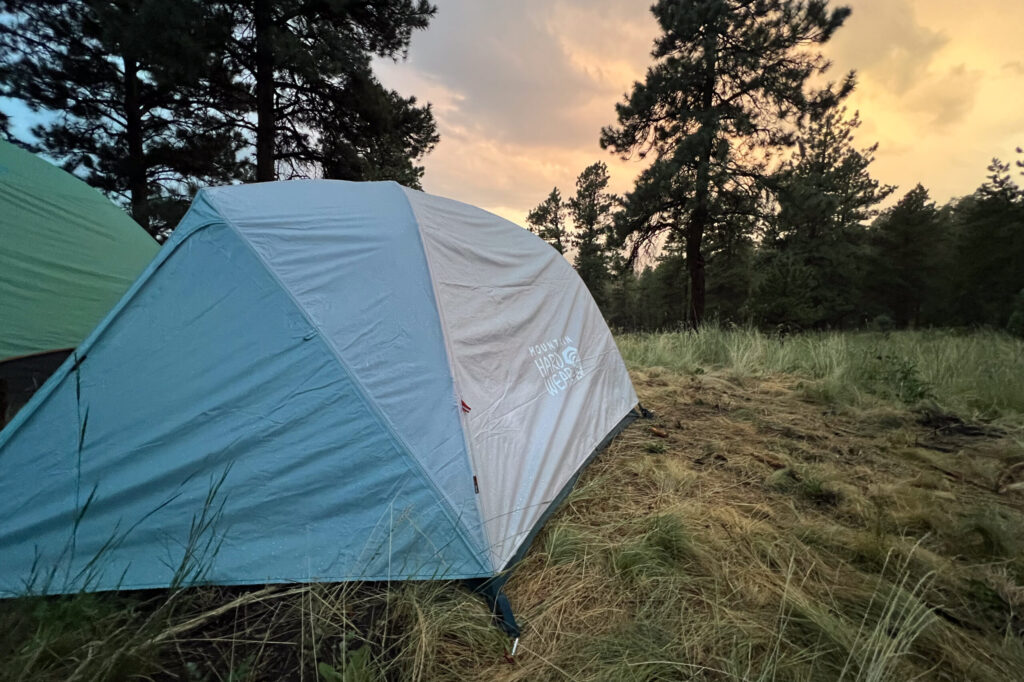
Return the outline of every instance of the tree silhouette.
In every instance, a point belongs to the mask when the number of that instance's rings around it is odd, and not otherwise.
[[[678,231],[684,237],[690,285],[686,311],[691,325],[700,325],[705,310],[705,256],[702,242],[708,227],[726,217],[727,207],[757,205],[752,201],[726,201],[728,195],[756,196],[774,153],[794,143],[793,125],[801,119],[827,110],[854,86],[852,73],[838,86],[809,90],[809,79],[826,71],[830,63],[807,48],[827,42],[851,12],[846,8],[830,10],[825,0],[698,0],[682,3],[675,0],[660,0],[651,8],[662,30],[653,52],[655,63],[648,70],[643,83],[636,83],[625,101],[617,105],[618,125],[602,129],[601,145],[623,155],[654,156],[651,166],[640,176],[633,192],[626,199],[626,212],[618,231],[620,240],[631,239],[631,255],[666,231]]]

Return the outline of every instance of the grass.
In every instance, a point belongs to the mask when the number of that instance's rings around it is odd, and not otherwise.
[[[709,327],[697,333],[690,332],[619,335],[619,348],[631,369],[659,367],[687,375],[713,371],[741,377],[764,377],[779,373],[808,378],[807,391],[826,402],[861,405],[887,400],[912,404],[932,397],[952,411],[974,418],[992,419],[1024,414],[1024,383],[1021,379],[1024,362],[1024,341],[999,332],[904,331],[888,333],[858,332],[821,332],[784,336],[767,334],[751,328]]]
[[[779,338],[748,330],[711,328],[699,334],[627,335],[618,339],[641,399],[657,418],[633,424],[590,466],[562,509],[551,519],[506,587],[524,630],[515,659],[508,657],[510,643],[492,623],[481,600],[460,587],[444,583],[305,585],[245,589],[208,587],[153,593],[23,599],[0,602],[0,677],[13,680],[172,679],[196,681],[297,679],[353,682],[368,680],[821,680],[1017,680],[1024,662],[1024,491],[1000,492],[1024,462],[1024,353],[1021,342],[993,333],[817,334]]]

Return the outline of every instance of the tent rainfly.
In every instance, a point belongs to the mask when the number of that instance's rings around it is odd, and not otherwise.
[[[0,435],[0,593],[158,588],[198,581],[226,585],[306,581],[469,579],[487,584],[500,607],[500,581],[593,455],[630,420],[638,400],[614,341],[583,281],[556,251],[528,231],[483,210],[385,182],[359,183],[314,180],[256,184],[202,190],[167,244],[115,307]]]
[[[120,299],[158,251],[158,245],[143,229],[99,192],[67,172],[10,143],[0,140],[0,427]]]

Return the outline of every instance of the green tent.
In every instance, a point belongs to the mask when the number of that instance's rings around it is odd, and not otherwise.
[[[22,383],[22,375],[28,372],[35,384],[41,379],[39,365],[50,365],[78,345],[111,309],[155,255],[160,246],[126,214],[92,187],[61,169],[10,143],[0,140],[0,381],[7,377],[7,392],[11,392],[11,382]],[[0,426],[5,414],[0,404]],[[40,363],[44,353],[51,360]]]

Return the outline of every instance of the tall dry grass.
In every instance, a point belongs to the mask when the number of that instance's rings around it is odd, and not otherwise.
[[[814,332],[776,336],[753,328],[710,325],[696,332],[622,334],[616,338],[623,356],[631,369],[661,367],[687,374],[717,371],[743,376],[760,377],[772,374],[791,374],[815,381],[809,389],[825,400],[859,405],[875,403],[879,400],[895,400],[906,403],[932,399],[947,408],[969,417],[990,419],[1024,415],[1024,340],[999,332],[982,330],[966,332],[939,330],[880,332]]]

